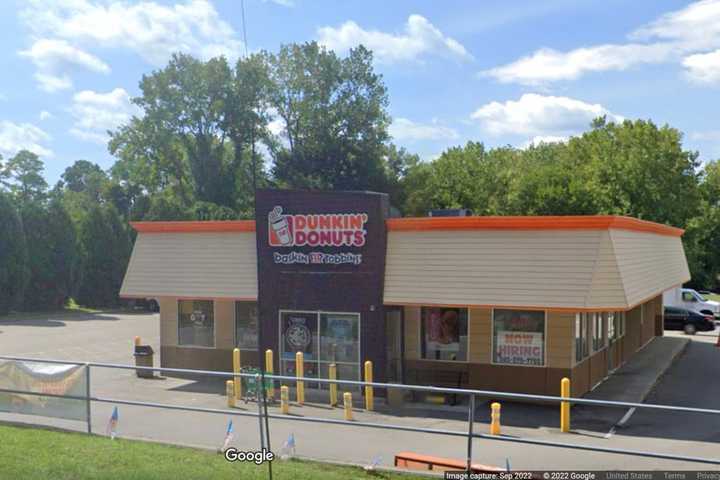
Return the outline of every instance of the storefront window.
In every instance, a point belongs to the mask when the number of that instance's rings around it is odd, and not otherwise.
[[[280,314],[281,342],[281,368],[283,374],[292,375],[296,374],[296,352],[304,352],[304,376],[315,377],[319,374],[327,379],[329,364],[336,363],[338,378],[345,380],[360,380],[360,315],[354,314],[323,312],[301,312],[285,311]],[[316,388],[315,384],[308,384],[309,388]]]
[[[609,340],[613,341],[617,339],[616,318],[617,318],[615,312],[610,312],[606,314],[607,316],[606,320],[607,322],[607,336]]]
[[[545,366],[545,313],[541,311],[524,311],[495,309],[493,313],[493,363],[499,364]]]
[[[588,357],[589,355],[589,347],[590,319],[590,314],[586,313],[576,313],[575,338],[576,361],[579,362]]]
[[[626,316],[625,312],[617,312],[616,316],[618,327],[618,336],[619,338],[624,336],[625,334],[626,320]]]
[[[596,352],[604,348],[605,344],[605,332],[606,330],[603,325],[604,317],[601,313],[591,313],[593,333],[592,340],[593,347],[593,351]]]
[[[214,347],[214,314],[213,301],[201,300],[178,300],[178,345],[190,346]]]
[[[235,312],[236,346],[241,349],[250,350],[258,350],[258,325],[257,304],[254,302],[235,302]]]
[[[422,353],[422,358],[432,360],[467,361],[467,347],[468,313],[467,309],[455,308],[422,307],[421,311],[422,319],[421,323]]]
[[[321,313],[320,318],[320,361],[331,363],[359,363],[360,359],[359,342],[359,326],[358,315],[351,314]]]

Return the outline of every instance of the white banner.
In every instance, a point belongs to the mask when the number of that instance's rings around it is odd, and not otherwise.
[[[0,360],[0,389],[27,391],[57,395],[86,396],[86,374],[84,365],[66,364],[54,364],[41,362],[7,361]],[[36,415],[74,420],[87,421],[86,400],[81,400],[25,394],[10,393],[0,391],[0,411],[23,414]]]
[[[535,365],[540,366],[544,365],[543,338],[543,333],[538,332],[504,331],[497,332],[496,342],[495,363],[518,365]]]

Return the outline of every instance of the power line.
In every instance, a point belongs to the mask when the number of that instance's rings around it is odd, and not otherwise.
[[[243,38],[245,53],[245,57],[247,58],[249,54],[248,51],[248,46],[247,37],[246,26],[245,15],[244,0],[241,0],[241,12],[242,20]]]

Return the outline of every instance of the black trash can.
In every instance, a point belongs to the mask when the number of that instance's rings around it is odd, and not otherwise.
[[[153,361],[154,351],[150,345],[136,345],[134,351],[135,365],[139,367],[153,367]],[[153,378],[155,371],[143,369],[139,369],[135,371],[139,378]]]

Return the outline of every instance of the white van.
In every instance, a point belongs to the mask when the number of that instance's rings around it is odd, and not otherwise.
[[[696,291],[692,289],[678,287],[667,291],[663,293],[663,305],[666,306],[678,307],[696,311],[702,313],[713,315],[716,319],[720,317],[720,303],[712,300],[708,300]]]

